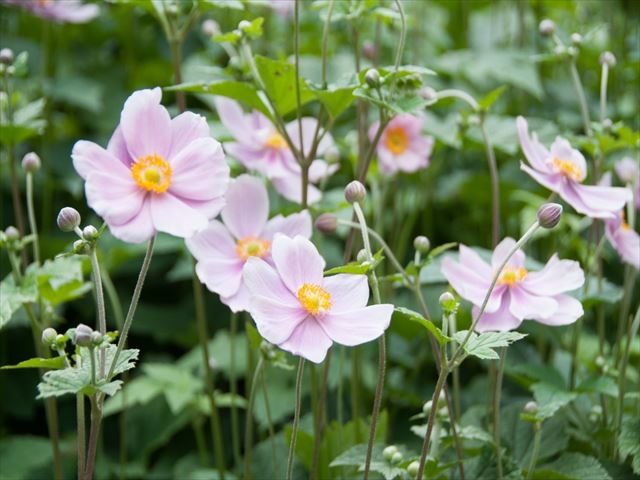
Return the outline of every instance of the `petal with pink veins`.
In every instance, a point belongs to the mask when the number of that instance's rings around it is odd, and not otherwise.
[[[226,194],[226,204],[221,213],[221,217],[229,230],[238,240],[248,237],[258,237],[267,223],[269,211],[269,202],[266,188],[260,179],[245,174],[238,177],[230,184]]]
[[[134,160],[129,153],[126,144],[120,125],[118,125],[108,143],[106,150],[119,160],[130,170],[131,165]]]
[[[493,252],[491,261],[493,270],[496,271],[504,260],[515,246],[517,242],[512,238],[506,237],[497,245]],[[509,260],[507,264],[516,267],[524,267],[525,255],[521,249],[518,249],[515,253]]]
[[[109,229],[113,236],[123,241],[131,243],[140,243],[150,239],[156,233],[151,216],[150,205],[150,201],[144,201],[139,212],[127,222],[119,225],[109,224]]]
[[[235,313],[243,311],[249,311],[251,299],[251,295],[243,281],[239,287],[237,292],[233,295],[227,297],[223,296],[220,297],[221,302],[228,306],[231,311]]]
[[[180,114],[171,120],[172,138],[171,150],[168,158],[172,159],[177,155],[192,142],[200,138],[209,137],[210,131],[206,119],[202,116],[188,111]]]
[[[580,200],[585,211],[581,211],[577,205],[571,204],[579,212],[594,218],[613,218],[617,212],[624,208],[625,204],[632,199],[632,194],[629,189],[620,187],[610,187],[590,185],[584,185],[574,182],[568,182],[565,192],[570,191],[574,193]]]
[[[536,182],[552,191],[560,193],[562,196],[561,190],[565,183],[563,174],[557,173],[544,173],[533,169],[521,162],[520,168],[532,177]]]
[[[243,272],[243,277],[244,283],[252,296],[260,296],[275,299],[279,302],[285,304],[289,307],[300,307],[300,303],[296,295],[288,289],[274,268],[270,264],[263,260],[256,257],[250,257],[245,264]]]
[[[295,237],[296,235],[300,235],[306,238],[310,238],[312,234],[312,227],[311,216],[307,210],[303,210],[303,211],[286,216],[278,215],[269,220],[261,234],[261,237],[267,240],[271,241],[276,233],[281,233],[289,237]]]
[[[140,210],[146,198],[147,192],[139,188],[129,176],[124,178],[96,171],[90,174],[86,179],[85,190],[88,205],[110,224],[124,224],[131,220]]]
[[[325,261],[316,248],[309,240],[301,236],[290,238],[278,233],[274,238],[272,245],[272,257],[278,272],[282,280],[289,290],[297,295],[298,290],[306,283],[322,286],[323,272],[325,265]]]
[[[272,178],[271,180],[274,187],[278,193],[288,200],[300,204],[302,203],[302,188],[301,177],[296,175],[289,175],[284,177]],[[309,182],[307,192],[307,204],[313,204],[317,202],[321,199],[322,195],[320,190],[310,183]]]
[[[478,276],[477,272],[470,268],[455,261],[450,256],[446,256],[442,262],[441,270],[444,276],[457,292],[463,298],[478,306],[482,304],[490,286],[490,279]],[[492,293],[486,307],[486,311],[492,312],[500,307],[501,295],[504,290],[504,286],[497,286]]]
[[[529,163],[535,170],[544,173],[552,173],[546,163],[546,161],[550,156],[550,152],[542,145],[538,142],[537,138],[530,140],[527,121],[521,116],[519,116],[516,121],[518,135],[523,152]]]
[[[461,244],[459,248],[459,260],[461,264],[475,272],[476,274],[488,284],[492,278],[493,272],[489,264],[484,261],[476,251],[466,246]]]
[[[335,312],[333,308],[323,317],[317,320],[327,335],[334,341],[340,344],[348,346],[353,346],[368,342],[381,336],[389,326],[393,310],[393,305],[387,304],[379,304],[347,311]]]
[[[161,88],[157,88],[136,91],[127,99],[122,110],[120,126],[130,155],[135,159],[150,155],[159,155],[167,161],[171,150],[172,136],[171,119],[167,110],[160,104],[161,96]]]
[[[132,178],[130,170],[127,166],[110,152],[93,142],[81,140],[75,143],[71,155],[74,167],[78,174],[85,180],[91,172],[102,172],[114,176]]]
[[[332,346],[332,341],[326,334],[316,319],[309,315],[305,320],[298,324],[293,332],[288,339],[278,345],[281,348],[292,353],[292,354],[301,356],[315,363],[320,363],[325,359],[327,351]]]
[[[509,310],[509,306],[508,302],[503,300],[499,309],[492,313],[485,312],[476,325],[475,330],[480,333],[488,331],[508,331],[516,329],[521,325],[522,321],[514,316]],[[474,319],[477,317],[479,310],[478,306],[472,309],[472,314]]]

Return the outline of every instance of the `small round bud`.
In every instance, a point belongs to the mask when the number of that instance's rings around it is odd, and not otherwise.
[[[440,295],[439,300],[440,305],[444,305],[449,303],[451,302],[455,302],[455,297],[449,292],[444,292],[444,293]]]
[[[579,52],[577,48],[574,46],[569,46],[567,49],[568,56],[575,57],[577,56]]]
[[[552,20],[548,19],[544,19],[540,22],[539,27],[539,31],[541,35],[547,37],[553,35],[555,32],[555,24]]]
[[[220,365],[218,361],[215,358],[211,357],[210,356],[209,363],[209,367],[211,371],[215,371],[219,369]]]
[[[437,99],[437,91],[431,87],[425,87],[420,90],[420,95],[424,100],[428,101],[432,101]]]
[[[44,329],[42,333],[41,340],[44,345],[49,345],[56,340],[56,338],[58,334],[57,332],[54,328],[48,327],[48,328]]]
[[[215,20],[211,19],[206,19],[208,20],[203,21],[201,25],[201,30],[204,35],[208,37],[212,37],[220,34],[220,29],[219,25]]]
[[[369,259],[369,257],[365,249],[361,249],[358,253],[356,257],[357,262],[362,264],[363,263],[367,262]]]
[[[56,344],[61,346],[65,344],[66,343],[66,339],[65,335],[61,334],[57,334],[55,341]]]
[[[57,224],[60,229],[65,232],[68,232],[72,231],[79,226],[81,221],[81,217],[78,211],[71,207],[64,207],[59,213],[57,219]]]
[[[375,88],[379,86],[380,82],[380,75],[377,69],[372,68],[367,71],[365,75],[365,80],[368,85],[373,88]]]
[[[101,344],[103,340],[103,336],[100,332],[96,331],[93,331],[91,335],[91,342],[93,345],[97,345]]]
[[[94,226],[90,225],[87,225],[82,231],[82,235],[84,240],[88,241],[92,241],[96,239],[98,235],[98,231]]]
[[[84,240],[76,240],[73,244],[73,249],[74,253],[79,254],[85,254],[85,255],[90,253],[90,245]]]
[[[583,38],[581,34],[577,33],[573,33],[570,38],[571,38],[572,45],[573,44],[577,46],[581,45],[583,41]]]
[[[401,452],[398,451],[394,453],[390,460],[391,463],[396,464],[401,462],[403,458],[403,456]]]
[[[538,404],[534,401],[530,401],[525,404],[525,405],[523,409],[525,413],[533,414],[537,412],[538,410]]]
[[[415,238],[413,244],[415,250],[419,252],[424,254],[428,252],[429,251],[431,246],[429,239],[425,236],[421,235]]]
[[[13,63],[14,59],[14,55],[12,50],[8,48],[4,48],[0,50],[0,63],[6,65],[10,65]]]
[[[366,188],[360,181],[354,180],[348,184],[345,188],[344,193],[345,198],[348,202],[352,204],[356,202],[361,202],[365,198],[366,194]]]
[[[340,160],[340,152],[337,147],[333,146],[329,148],[328,148],[324,155],[325,160],[329,163],[338,163]]]
[[[450,315],[456,311],[458,304],[455,298],[451,293],[447,291],[442,294],[439,298],[439,302],[441,307],[446,315]]]
[[[316,218],[315,225],[316,229],[321,232],[329,235],[335,233],[338,225],[337,218],[334,214],[328,213],[324,213]]]
[[[407,470],[408,474],[412,477],[414,477],[418,474],[419,468],[419,462],[417,461],[413,461],[407,466]]]
[[[560,220],[562,214],[563,208],[560,204],[554,203],[546,203],[541,206],[538,210],[537,214],[537,218],[540,225],[544,228],[548,229],[552,229],[557,226]]]
[[[34,152],[28,152],[23,158],[21,163],[23,168],[25,172],[29,172],[33,173],[39,170],[41,166],[41,161],[39,156]]]
[[[637,160],[630,157],[625,157],[615,163],[614,168],[617,175],[621,181],[627,184],[634,184],[639,181],[640,173],[640,166]]]
[[[556,45],[554,48],[554,53],[559,56],[564,56],[567,52],[567,48],[563,45]]]
[[[246,20],[241,20],[238,25],[238,29],[243,32],[250,28],[252,23]]]
[[[601,356],[600,355],[596,357],[595,361],[595,365],[600,368],[604,367],[606,363],[605,359]]]
[[[75,334],[75,343],[80,346],[88,346],[92,344],[92,338],[93,330],[85,324],[80,324],[76,327]]]
[[[611,119],[609,118],[605,118],[602,122],[602,127],[606,130],[610,130],[613,125],[613,123]]]
[[[612,52],[608,51],[604,51],[601,55],[599,60],[602,65],[606,64],[609,68],[613,68],[616,65],[617,61],[615,56]]]
[[[375,59],[377,51],[374,43],[368,40],[367,40],[363,42],[362,51],[364,57],[370,60],[371,60]]]
[[[383,451],[383,456],[386,460],[390,461],[395,454],[398,453],[398,449],[395,445],[392,445],[385,447]]]
[[[427,416],[431,414],[430,413],[432,408],[432,400],[428,400],[428,401],[424,403],[422,408],[423,414]]]
[[[4,233],[6,237],[7,241],[15,241],[19,240],[20,236],[20,234],[17,228],[13,226],[10,226],[5,229]]]

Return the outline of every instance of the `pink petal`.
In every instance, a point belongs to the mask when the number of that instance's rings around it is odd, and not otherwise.
[[[524,289],[517,286],[509,288],[510,301],[505,299],[506,303],[509,303],[509,310],[517,319],[535,319],[548,318],[555,313],[558,307],[557,303],[553,298],[545,296],[537,296],[529,293]]]
[[[171,120],[172,139],[171,151],[168,158],[173,158],[192,142],[200,138],[209,137],[210,133],[206,120],[203,116],[195,114],[191,112],[184,112]]]
[[[222,296],[229,296],[235,294],[238,290],[242,281],[242,275],[244,263],[241,259],[237,258],[213,257],[210,257],[198,262],[196,266],[196,272],[201,282],[205,284],[210,291],[217,293]]]
[[[617,212],[624,208],[626,203],[632,199],[632,194],[629,189],[620,187],[610,187],[586,185],[580,184],[576,182],[567,182],[566,187],[562,193],[564,199],[572,205],[577,211],[593,218],[613,218]],[[575,202],[573,203],[567,198],[567,196]]]
[[[348,346],[355,346],[375,339],[381,336],[388,327],[390,323],[393,310],[393,305],[386,304],[382,305],[374,305],[363,308],[358,308],[348,311],[335,312],[333,307],[325,316],[317,320],[325,332],[331,339],[337,343]]]
[[[332,346],[332,341],[327,335],[314,317],[308,316],[305,320],[298,325],[288,339],[278,345],[281,348],[292,353],[292,354],[301,356],[315,363],[321,363],[324,359],[328,350]]]
[[[85,190],[88,205],[110,224],[123,224],[128,222],[139,213],[147,193],[138,187],[130,176],[124,178],[96,171],[90,174],[86,179]]]
[[[152,221],[149,201],[144,201],[138,214],[126,223],[117,225],[113,224],[109,224],[109,229],[113,236],[123,241],[131,243],[140,243],[150,239],[156,232]]]
[[[228,306],[231,311],[235,313],[243,311],[249,311],[251,299],[251,295],[243,281],[239,287],[237,292],[235,294],[228,296],[221,296],[220,298],[221,302]]]
[[[476,251],[461,244],[459,247],[459,257],[460,263],[473,271],[483,280],[488,282],[487,285],[488,286],[493,275],[493,272],[491,268],[480,256]]]
[[[492,313],[484,313],[476,326],[475,330],[480,333],[488,331],[506,331],[513,330],[519,327],[522,321],[509,312],[509,303],[506,301],[502,301],[499,309]],[[475,320],[479,311],[479,307],[474,307],[472,310],[472,316]]]
[[[260,296],[273,299],[289,307],[301,307],[297,298],[285,285],[275,269],[264,260],[254,257],[250,257],[245,264],[243,272],[243,277],[244,283],[252,296]]]
[[[584,179],[587,175],[587,164],[582,154],[577,150],[572,148],[570,143],[565,139],[561,137],[557,137],[551,147],[551,154],[547,162],[550,162],[553,157],[565,161],[570,161],[581,173]],[[550,171],[552,169],[548,167]]]
[[[127,177],[132,178],[130,170],[117,158],[113,154],[92,142],[82,140],[75,143],[71,154],[74,167],[80,176],[85,180],[91,172],[101,172],[120,177]]]
[[[565,295],[558,295],[553,298],[558,303],[558,308],[553,315],[546,319],[542,318],[536,319],[537,322],[553,326],[565,325],[573,323],[584,314],[584,311],[581,302],[571,296]]]
[[[307,210],[303,210],[303,211],[286,216],[278,215],[268,221],[260,237],[271,241],[276,233],[281,233],[289,237],[295,237],[296,235],[300,235],[306,238],[310,238],[312,233],[312,226],[311,217]]]
[[[399,166],[397,162],[397,157],[383,146],[379,143],[376,149],[376,151],[378,158],[378,165],[381,172],[386,175],[393,175],[399,170]]]
[[[289,290],[296,294],[301,286],[306,283],[318,285],[322,285],[323,272],[325,265],[325,261],[319,253],[314,245],[307,239],[301,236],[297,236],[292,239],[278,233],[274,238],[272,245],[272,257],[277,270],[282,280]]]
[[[561,194],[561,190],[564,184],[564,178],[561,174],[557,173],[544,173],[533,169],[521,162],[520,168],[531,176],[535,180],[541,185],[547,188],[552,191],[557,192]]]
[[[529,272],[527,276],[522,282],[522,288],[535,295],[546,296],[551,296],[568,291],[574,290],[581,287],[584,283],[585,278],[584,273],[578,262],[570,260],[559,260],[557,254],[554,254],[542,270],[535,272]]]
[[[236,244],[229,233],[226,227],[220,222],[216,220],[211,220],[206,228],[186,240],[187,247],[194,257],[201,261],[209,257],[239,258],[236,252]]]
[[[254,236],[259,236],[267,222],[269,210],[269,202],[266,188],[260,179],[247,175],[240,175],[229,187],[226,194],[226,205],[222,211],[221,216],[229,231],[238,239]]]
[[[482,304],[490,286],[490,280],[479,276],[476,271],[460,263],[456,262],[448,255],[442,262],[441,270],[443,274],[448,281],[459,294],[463,298],[478,306]],[[504,289],[500,285],[494,289],[486,306],[486,311],[491,312],[495,311],[500,305],[501,295]]]
[[[177,197],[186,205],[199,212],[208,219],[211,219],[217,216],[225,205],[225,198],[221,196],[210,200],[201,201],[193,200],[181,197]]]
[[[419,154],[409,149],[402,154],[396,157],[395,160],[397,163],[399,170],[409,173],[415,172],[416,171],[427,167],[429,163],[428,159],[427,154]]]
[[[290,201],[301,204],[302,202],[302,188],[301,177],[293,174],[290,175],[271,179],[273,185],[277,192]],[[307,193],[307,204],[313,204],[319,201],[322,195],[319,189],[318,189],[309,182]]]
[[[532,142],[529,136],[527,121],[521,116],[519,116],[516,121],[518,134],[521,146],[527,160],[534,169],[542,173],[551,173],[545,161],[550,157],[550,152],[545,147],[540,144],[536,137]]]
[[[623,228],[621,222],[607,221],[606,235],[609,241],[616,250],[624,262],[629,264],[637,270],[640,270],[640,237],[636,231],[629,228],[627,229]]]
[[[165,159],[169,158],[172,140],[172,129],[170,116],[166,109],[160,104],[161,96],[161,89],[157,87],[153,89],[135,91],[126,101],[122,111],[120,124],[130,155],[135,159],[145,156],[155,154],[159,155]]]
[[[338,274],[329,277],[325,277],[322,286],[330,295],[331,306],[330,310],[331,314],[338,314],[347,311],[364,308],[367,305],[369,296],[369,289],[366,275]]]
[[[340,167],[339,163],[329,164],[323,160],[314,160],[311,164],[309,170],[309,182],[316,184],[328,177],[334,174]]]
[[[252,126],[248,119],[248,115],[246,115],[239,104],[232,100],[222,97],[216,96],[214,100],[216,108],[221,121],[225,127],[235,139],[242,143],[251,143],[253,131]]]
[[[251,296],[249,310],[259,332],[263,338],[272,343],[278,344],[288,339],[308,314],[300,305],[290,305],[280,302],[276,299],[257,295],[259,296]]]
[[[197,210],[188,205],[168,192],[160,194],[150,194],[151,208],[151,212],[154,226],[159,231],[165,232],[178,237],[187,238],[192,236],[197,232],[206,228],[208,223],[207,217]]]
[[[516,241],[512,238],[506,236],[496,247],[492,255],[492,267],[495,272],[516,244]],[[510,259],[507,264],[507,266],[520,267],[524,266],[525,256],[521,249],[518,249],[514,255]]]
[[[107,146],[107,151],[120,161],[130,170],[131,164],[134,160],[130,155],[126,145],[126,142],[122,133],[122,128],[118,125],[111,138]]]

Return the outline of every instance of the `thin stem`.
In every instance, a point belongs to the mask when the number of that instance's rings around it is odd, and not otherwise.
[[[33,175],[31,172],[27,172],[26,177],[26,193],[28,217],[31,233],[34,237],[32,242],[34,259],[36,265],[40,265],[41,261],[39,243],[39,239],[36,220],[35,217],[35,212],[33,202]]]
[[[500,200],[499,179],[496,159],[494,150],[486,131],[485,124],[485,116],[482,112],[479,117],[480,121],[479,125],[485,148],[490,174],[491,181],[492,201],[492,245],[494,249],[497,246],[500,234]]]
[[[335,0],[330,0],[328,7],[327,14],[323,30],[322,45],[322,80],[323,88],[327,88],[327,74],[328,52],[328,41],[332,14],[334,6]]]
[[[230,366],[229,370],[230,380],[230,392],[233,400],[237,397],[237,382],[236,361],[235,357],[236,349],[235,345],[237,328],[237,314],[232,312],[230,322],[230,333],[229,337],[230,353]],[[240,449],[240,440],[239,427],[238,408],[234,401],[231,402],[231,426],[232,446],[234,461],[235,465],[239,465],[241,460]]]
[[[85,424],[84,401],[84,393],[77,393],[76,398],[77,431],[77,470],[78,480],[82,480],[82,476],[85,468]]]
[[[607,117],[606,105],[607,107],[607,89],[609,68],[608,64],[604,61],[602,64],[601,80],[600,89],[600,121],[602,124]]]
[[[98,315],[98,323],[97,328],[102,335],[106,335],[106,312],[103,287],[102,284],[102,277],[98,260],[95,245],[91,250],[90,256],[93,274],[94,285]],[[105,369],[105,350],[101,346],[100,351],[99,375],[101,379],[104,377]]]
[[[258,382],[264,365],[264,358],[261,354],[253,373],[253,378],[251,383],[250,392],[247,404],[245,430],[245,445],[244,468],[244,472],[243,479],[248,480],[251,478],[251,456],[253,416],[253,411]]]
[[[502,456],[501,447],[501,437],[500,422],[501,414],[500,409],[502,386],[507,349],[506,347],[501,347],[499,350],[499,360],[496,377],[495,389],[493,393],[493,427],[494,439],[496,450],[496,459],[498,480],[502,480],[503,476]]]
[[[194,419],[192,422],[192,427],[194,434],[196,444],[201,467],[209,467],[206,442],[204,434],[202,430],[202,426],[198,419]]]
[[[261,382],[262,386],[263,398],[265,405],[265,409],[267,420],[267,426],[271,445],[272,455],[272,461],[273,465],[278,465],[277,458],[277,453],[274,427],[271,412],[268,391],[267,385],[266,374],[267,369],[264,367],[261,376]]]
[[[95,461],[100,428],[102,416],[102,411],[97,398],[97,395],[93,395],[90,399],[91,403],[91,424],[88,448],[87,453],[87,457],[84,475],[84,480],[92,480]]]
[[[526,479],[528,480],[531,478],[536,465],[539,453],[541,441],[541,434],[542,430],[541,426],[541,422],[535,422],[533,426],[534,430],[534,442],[532,451],[531,458],[529,465],[527,469],[527,474]]]
[[[583,124],[585,134],[590,137],[592,134],[590,123],[591,123],[586,99],[584,91],[577,68],[576,62],[575,58],[572,58],[569,63],[571,76],[573,81],[580,108]]]
[[[300,415],[301,405],[301,390],[305,358],[300,356],[297,370],[295,390],[295,404],[294,417],[290,444],[287,463],[287,480],[292,480],[293,467],[293,463],[295,452]]]
[[[182,41],[178,38],[170,38],[169,41],[171,49],[174,70],[175,84],[182,84],[181,63],[181,49]],[[178,90],[176,93],[176,101],[178,106],[178,110],[182,113],[186,111],[186,99],[185,92]]]
[[[400,38],[396,52],[395,61],[395,71],[397,72],[399,68],[401,61],[405,43],[406,33],[406,22],[404,10],[400,1],[401,0],[395,0],[395,3],[399,12],[401,21],[401,31]]]

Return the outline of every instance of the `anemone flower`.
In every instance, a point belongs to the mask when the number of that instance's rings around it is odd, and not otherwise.
[[[503,270],[489,299],[484,313],[476,326],[476,331],[506,331],[518,328],[524,319],[534,320],[540,323],[553,326],[571,324],[584,314],[580,301],[564,293],[581,287],[584,282],[584,273],[577,262],[569,260],[561,260],[554,254],[541,271],[529,273],[525,267],[525,254],[519,249]],[[512,238],[505,238],[494,250],[490,266],[477,253],[461,244],[457,263],[449,256],[443,260],[441,271],[460,296],[473,304],[473,317],[476,317],[496,271],[516,243]]]
[[[227,203],[221,213],[223,223],[213,219],[206,229],[198,233],[186,241],[187,247],[197,260],[196,272],[200,280],[212,291],[219,294],[222,302],[229,306],[234,313],[248,309],[250,295],[241,276],[249,257],[261,258],[272,265],[271,244],[276,233],[292,236],[300,235],[306,238],[311,236],[311,218],[307,210],[284,217],[279,215],[268,220],[269,204],[267,190],[258,178],[247,175],[241,175],[232,182],[226,194]]]
[[[640,211],[640,166],[638,160],[630,157],[625,157],[615,163],[614,168],[617,175],[622,182],[630,186],[634,192],[635,202],[635,208]]]
[[[45,19],[63,23],[85,23],[91,21],[99,15],[100,10],[98,6],[94,4],[84,4],[79,0],[2,0],[3,4],[18,6],[29,11],[35,15]]]
[[[266,116],[257,111],[246,114],[236,102],[222,97],[216,97],[215,103],[220,119],[235,141],[225,143],[224,147],[227,153],[238,160],[247,169],[256,171],[269,178],[277,191],[290,201],[301,203],[302,195],[301,169],[284,137],[280,134]],[[324,160],[316,159],[311,164],[309,174],[308,203],[313,203],[321,199],[321,192],[312,184],[316,184],[336,171],[339,165],[329,165]],[[304,116],[301,120],[302,128],[302,150],[305,155],[309,153],[317,125],[317,119]],[[296,148],[300,148],[300,131],[298,121],[294,120],[286,125],[288,135]],[[334,147],[334,142],[330,134],[326,133],[317,146],[316,155],[321,157]]]
[[[529,137],[527,121],[522,117],[517,117],[517,129],[522,149],[527,160],[531,166],[521,163],[521,168],[542,185],[556,193],[578,212],[593,218],[614,218],[616,214],[632,196],[626,188],[587,185],[581,183],[587,178],[587,164],[582,154],[577,150],[572,148],[568,141],[558,136],[549,150],[539,142],[534,132],[533,139]]]
[[[286,18],[290,16],[293,12],[295,7],[295,0],[270,0],[270,5],[273,10],[279,15]]]
[[[369,291],[366,275],[340,274],[323,278],[324,260],[312,243],[301,235],[291,238],[279,234],[275,236],[272,246],[273,265],[254,256],[248,260],[243,273],[244,280],[251,295],[250,312],[261,335],[268,341],[277,345],[281,348],[316,363],[322,362],[333,342],[348,346],[354,346],[373,340],[383,334],[390,322],[393,308],[390,304],[367,306]]]
[[[421,135],[421,129],[424,121],[422,117],[406,114],[402,114],[394,117],[385,128],[376,147],[380,171],[388,176],[401,171],[409,173],[428,167],[434,141],[432,137]],[[375,122],[371,127],[369,131],[370,140],[373,141],[379,126],[379,122]]]
[[[73,146],[72,158],[75,169],[85,181],[85,192],[89,206],[104,219],[115,237],[128,242],[138,243],[147,240],[157,232],[165,232],[178,237],[188,237],[207,227],[209,220],[217,215],[224,205],[224,196],[229,178],[229,170],[220,143],[209,136],[209,129],[205,118],[190,112],[183,113],[172,119],[161,103],[161,88],[136,91],[125,102],[118,125],[106,149],[90,141],[79,141]]]

